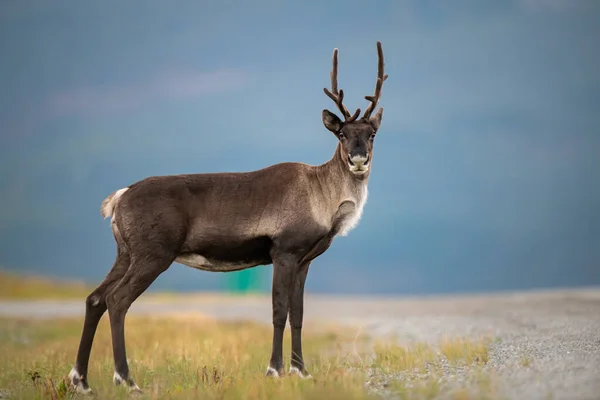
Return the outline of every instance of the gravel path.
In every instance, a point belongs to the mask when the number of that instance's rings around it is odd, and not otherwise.
[[[476,337],[489,336],[496,338],[492,346],[488,367],[497,372],[502,396],[511,399],[539,399],[600,400],[600,289],[582,290],[541,291],[505,294],[395,299],[321,296],[308,294],[305,307],[305,318],[307,325],[324,321],[343,324],[374,336],[394,334],[402,341],[424,341],[437,342],[446,336]],[[169,300],[153,300],[151,295],[135,303],[130,312],[140,314],[149,313],[198,312],[221,319],[247,319],[270,323],[271,313],[270,298],[222,298],[218,296],[180,298]],[[84,311],[83,302],[0,302],[0,316],[16,316],[36,318],[52,318],[58,316],[82,316]]]

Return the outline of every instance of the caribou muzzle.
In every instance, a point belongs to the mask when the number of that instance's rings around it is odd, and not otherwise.
[[[347,159],[350,171],[356,174],[361,175],[368,171],[369,168],[370,158],[369,154],[363,155],[354,155],[348,154],[348,159]]]

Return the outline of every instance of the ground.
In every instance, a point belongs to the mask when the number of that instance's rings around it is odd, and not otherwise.
[[[262,378],[271,352],[270,298],[262,296],[225,296],[221,295],[171,296],[144,295],[132,308],[127,320],[126,337],[132,373],[148,398],[292,398],[505,399],[600,399],[600,289],[588,289],[487,295],[396,299],[319,296],[308,293],[305,309],[305,360],[315,379],[306,381],[287,376],[277,381]],[[84,306],[83,300],[63,300],[41,302],[5,300],[0,302],[0,396],[10,398],[67,398],[69,389],[62,383],[73,362],[81,329]],[[126,395],[112,385],[112,361],[108,321],[101,322],[91,358],[89,381],[101,399]],[[289,363],[289,331],[284,352]]]

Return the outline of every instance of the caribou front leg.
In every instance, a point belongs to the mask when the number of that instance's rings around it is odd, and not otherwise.
[[[272,306],[273,320],[273,332],[272,353],[269,365],[266,372],[266,376],[278,377],[284,373],[284,369],[282,353],[282,345],[284,332],[288,314],[290,293],[291,286],[293,281],[294,273],[297,263],[290,260],[273,260]]]
[[[290,303],[290,320],[292,339],[292,349],[290,371],[290,375],[294,374],[298,375],[302,378],[312,378],[312,376],[306,371],[302,353],[302,330],[303,316],[304,294],[304,287],[309,268],[310,262],[304,262],[295,275],[292,287]]]

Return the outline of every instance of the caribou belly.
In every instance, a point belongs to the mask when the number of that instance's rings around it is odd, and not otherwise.
[[[178,256],[174,261],[178,263],[192,268],[206,271],[221,272],[228,272],[241,270],[254,267],[260,264],[255,262],[235,262],[216,260],[210,260],[199,254],[188,253]]]

